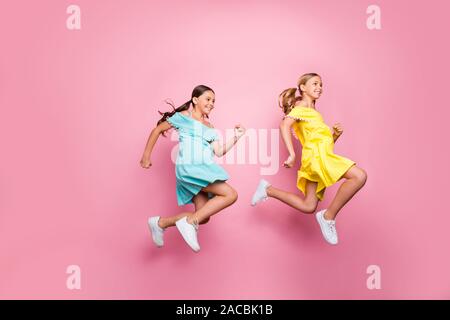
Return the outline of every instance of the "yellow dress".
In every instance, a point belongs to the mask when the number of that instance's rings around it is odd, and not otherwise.
[[[302,144],[302,149],[301,166],[298,172],[297,179],[297,186],[306,196],[306,180],[317,182],[316,194],[318,199],[322,200],[326,188],[337,182],[355,162],[344,157],[334,154],[333,150],[334,146],[334,142],[332,132],[329,127],[325,124],[321,115],[318,111],[312,108],[296,106],[285,116],[297,120],[293,125],[294,132]]]

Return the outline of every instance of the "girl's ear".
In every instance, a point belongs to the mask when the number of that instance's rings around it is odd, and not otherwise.
[[[198,102],[198,98],[197,97],[193,97],[192,100],[192,101],[195,106]]]
[[[300,88],[300,94],[305,91],[306,91],[306,86],[303,84],[301,84],[299,90]]]

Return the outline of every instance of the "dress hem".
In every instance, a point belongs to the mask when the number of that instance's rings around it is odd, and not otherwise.
[[[298,171],[297,186],[298,189],[302,192],[305,197],[306,195],[306,190],[302,190],[300,182],[302,178],[303,179],[313,182],[317,182],[318,184],[316,190],[316,195],[319,201],[323,201],[323,194],[325,191],[325,189],[333,185],[339,181],[348,170],[352,167],[356,165],[356,162],[351,161],[353,162],[339,175],[338,176],[337,180],[332,182],[332,183],[325,184],[324,181],[320,180],[314,180],[309,177],[308,174],[300,171]]]
[[[218,178],[213,180],[207,184],[206,184],[202,186],[198,186],[198,190],[188,199],[183,201],[183,200],[180,201],[179,199],[177,200],[178,204],[178,206],[180,206],[188,204],[193,204],[192,198],[193,199],[201,190],[201,189],[211,184],[219,181],[224,182],[228,180],[230,178],[228,177],[226,178]],[[208,192],[208,197],[210,200],[213,196],[214,197],[212,193]]]

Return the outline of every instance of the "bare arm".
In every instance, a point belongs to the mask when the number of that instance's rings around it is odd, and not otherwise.
[[[167,130],[171,128],[171,125],[166,121],[164,121],[152,130],[147,141],[143,154],[141,161],[141,166],[144,168],[149,168],[151,165],[151,154],[154,146],[160,134]]]
[[[280,131],[284,142],[289,154],[289,158],[284,162],[284,166],[288,168],[290,168],[294,165],[295,159],[295,152],[292,140],[291,129],[292,125],[297,121],[293,119],[288,117],[286,117],[281,121],[280,126]]]
[[[219,157],[221,157],[225,155],[237,142],[239,137],[235,136],[232,139],[221,145],[220,144],[217,140],[212,142],[212,146],[214,151],[214,154]]]
[[[340,137],[343,132],[343,128],[341,124],[339,123],[337,123],[333,125],[333,137],[334,143]]]
[[[339,137],[340,136],[333,133],[333,139],[335,143],[336,141]]]
[[[232,139],[221,145],[220,145],[218,141],[213,141],[212,144],[213,149],[216,156],[221,157],[225,155],[237,142],[239,138],[243,136],[245,132],[245,128],[238,124],[239,125],[236,125],[234,129],[234,134],[235,132],[233,139]]]

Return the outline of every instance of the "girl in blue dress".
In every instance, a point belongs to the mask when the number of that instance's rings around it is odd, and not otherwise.
[[[167,102],[175,109],[171,112],[159,113],[164,116],[158,121],[157,126],[151,131],[140,163],[142,167],[147,169],[151,167],[151,153],[160,133],[164,136],[166,131],[173,127],[179,132],[179,149],[175,167],[176,177],[176,190],[178,205],[193,203],[195,207],[195,212],[186,212],[173,216],[167,217],[153,216],[147,220],[154,244],[159,247],[163,247],[163,235],[166,228],[176,226],[187,244],[197,253],[200,249],[197,238],[198,225],[207,223],[211,216],[234,203],[237,199],[237,192],[226,182],[229,177],[226,171],[214,161],[214,155],[221,157],[227,153],[245,133],[245,128],[238,124],[234,129],[234,139],[224,144],[219,144],[218,135],[211,123],[207,120],[214,107],[215,99],[215,94],[212,89],[203,85],[194,88],[190,100],[178,108],[174,107],[172,103]]]

